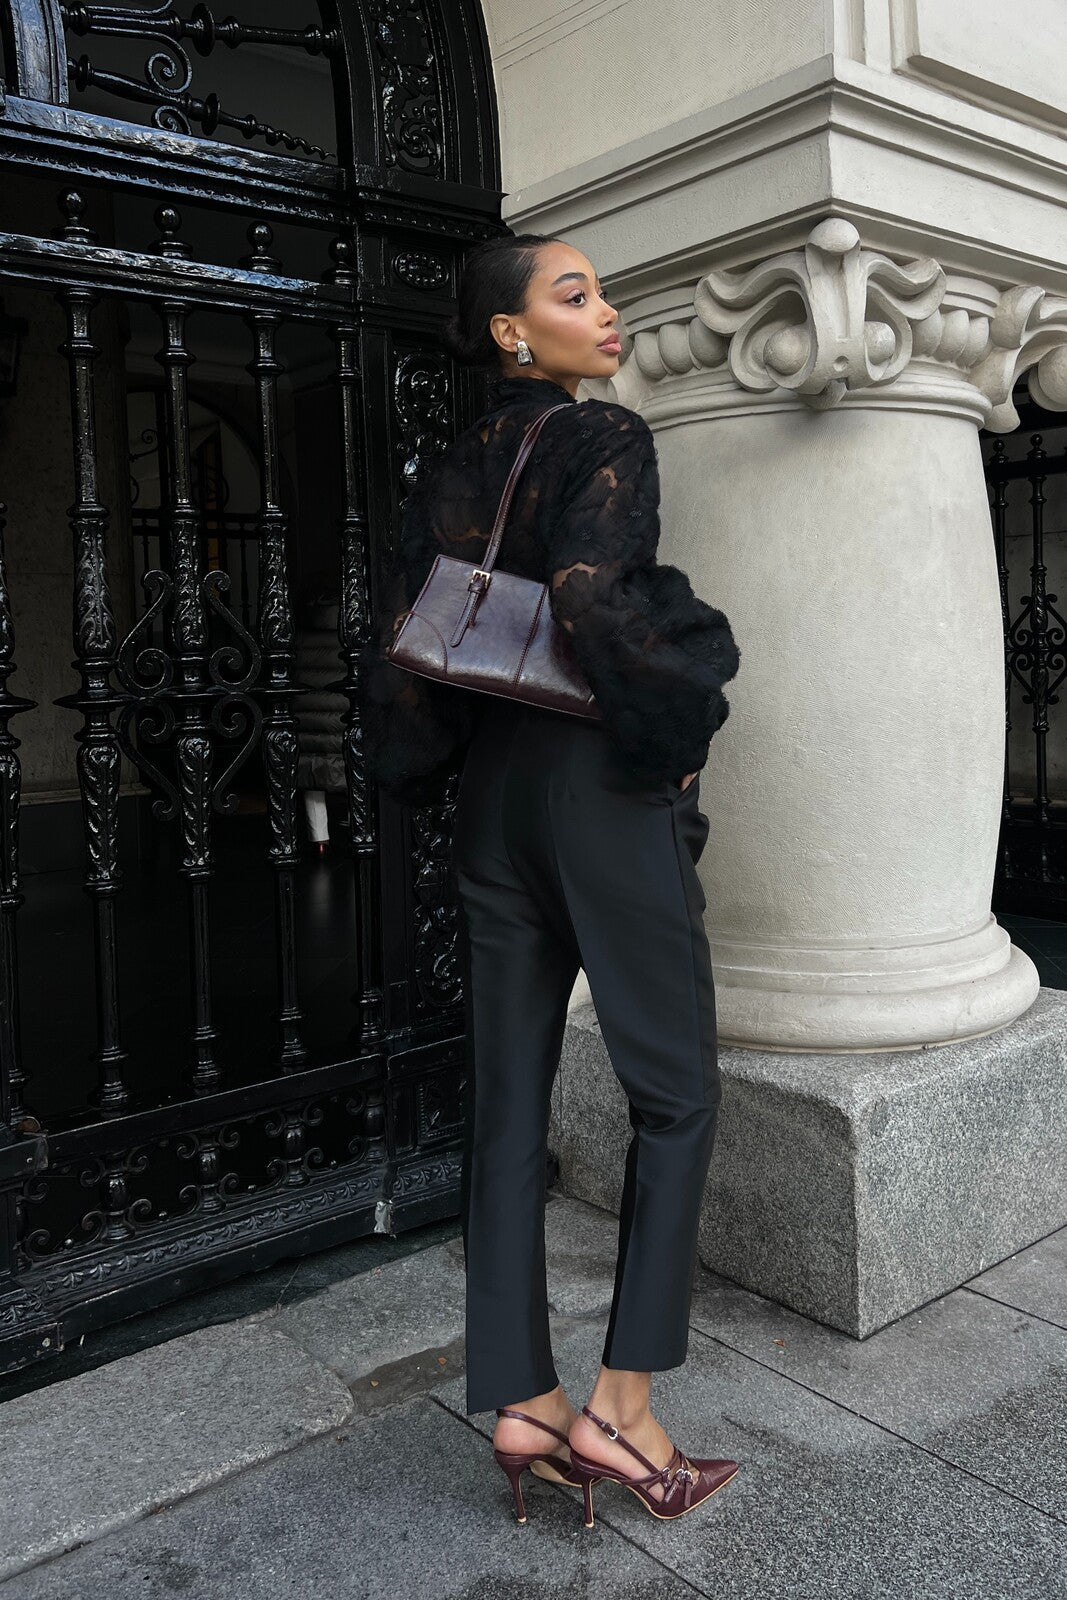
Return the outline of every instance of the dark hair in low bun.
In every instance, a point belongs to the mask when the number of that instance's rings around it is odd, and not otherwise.
[[[536,270],[538,246],[560,241],[555,236],[530,233],[517,234],[507,233],[482,242],[465,257],[457,297],[458,309],[443,328],[443,342],[446,350],[459,364],[503,370],[502,351],[489,329],[489,321],[495,314],[515,314],[523,309],[529,284]]]

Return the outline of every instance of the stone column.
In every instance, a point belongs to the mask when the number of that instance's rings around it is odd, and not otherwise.
[[[780,1050],[859,1051],[917,1048],[989,1034],[1026,1012],[1039,991],[1038,973],[989,912],[1001,812],[1005,740],[1003,639],[998,573],[977,429],[1012,423],[1003,405],[1023,354],[1020,318],[1038,328],[1040,290],[1003,297],[989,284],[946,274],[931,257],[902,262],[863,247],[852,223],[832,218],[813,228],[805,245],[743,270],[707,272],[684,302],[627,310],[633,348],[612,386],[655,430],[663,489],[663,559],[682,565],[701,594],[728,612],[742,653],[741,671],[728,689],[733,716],[713,742],[701,796],[713,829],[702,863],[723,1043]],[[1041,362],[1048,386],[1061,381],[1062,347]]]
[[[1041,405],[1067,408],[1064,89],[1033,38],[1057,40],[1061,8],[1046,0],[995,30],[962,26],[952,0],[769,11],[738,26],[739,7],[709,6],[709,24],[673,53],[669,93],[651,107],[642,92],[570,124],[564,147],[529,130],[508,158],[510,227],[560,235],[587,252],[621,317],[624,357],[614,381],[587,389],[635,407],[654,429],[664,491],[661,558],[688,571],[698,593],[727,610],[743,653],[728,721],[713,741],[700,796],[712,828],[701,864],[716,977],[724,1100],[700,1234],[704,1262],[761,1294],[862,1337],[1064,1222],[1067,994],[1047,987],[990,914],[1005,755],[1004,664],[999,586],[978,431],[1012,427],[1011,385],[1025,371]],[[566,1038],[551,1135],[568,1192],[614,1207],[630,1128],[589,1006],[576,1006]],[[531,70],[558,69],[560,115],[588,112],[569,35],[517,43],[501,74],[504,104],[528,105]],[[636,0],[613,44],[644,89],[650,50],[663,52],[655,8]]]
[[[1067,301],[1031,286],[1006,290],[944,270],[931,258],[897,261],[863,247],[853,225],[835,218],[815,227],[803,246],[743,270],[706,272],[689,291],[629,308],[630,351],[612,387],[654,427],[663,488],[662,557],[687,569],[698,592],[728,612],[743,655],[727,722],[713,742],[700,800],[713,825],[701,864],[716,977],[724,1103],[700,1230],[703,1261],[743,1285],[861,1338],[1060,1225],[1067,1179],[1063,1043],[1067,996],[1048,988],[989,912],[1005,753],[1003,636],[999,579],[976,429],[1015,427],[1011,388],[1023,370],[1042,406],[1067,409]],[[617,1208],[626,1110],[603,1090],[611,1068],[588,1006],[570,1020],[551,1128],[566,1191]]]

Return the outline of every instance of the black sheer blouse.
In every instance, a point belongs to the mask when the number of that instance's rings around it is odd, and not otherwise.
[[[361,653],[363,748],[368,778],[404,804],[440,803],[452,766],[470,738],[488,695],[414,674],[382,658],[396,616],[414,601],[439,550],[475,563],[482,559],[506,479],[527,424],[547,406],[570,400],[571,406],[548,419],[518,482],[496,565],[548,584],[553,617],[572,634],[577,658],[600,707],[604,728],[638,777],[678,779],[705,766],[710,740],[730,712],[722,687],[738,670],[740,655],[724,613],[696,596],[685,573],[658,561],[660,484],[652,432],[642,417],[621,404],[594,399],[577,402],[564,387],[544,378],[510,377],[491,381],[487,393],[489,409],[432,461],[403,504],[399,547],[385,579],[377,636]]]

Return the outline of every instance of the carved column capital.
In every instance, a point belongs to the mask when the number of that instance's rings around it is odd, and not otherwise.
[[[649,420],[663,424],[690,416],[694,405],[706,415],[802,404],[821,412],[845,405],[902,406],[965,417],[998,433],[1019,425],[1010,397],[1017,378],[1028,372],[1031,395],[1048,410],[1067,410],[1067,299],[1030,284],[1005,289],[981,280],[948,275],[931,256],[902,263],[862,246],[856,228],[844,218],[818,223],[803,246],[741,270],[710,270],[692,288],[634,308],[636,332],[624,340],[625,358],[614,379],[589,385],[590,391],[648,412]]]
[[[881,393],[879,403],[907,402],[984,419],[989,405],[966,379],[966,371],[986,345],[997,290],[982,284],[959,305],[949,305],[949,280],[939,263],[929,256],[902,263],[862,245],[856,228],[845,219],[829,218],[816,226],[801,249],[787,251],[743,270],[709,270],[667,310],[635,308],[637,329],[625,362],[607,390],[611,396],[638,407],[650,404],[662,418],[685,410],[681,389],[692,391],[691,377],[702,377],[704,403],[727,410],[800,402],[819,412],[839,406],[847,397],[870,404],[873,390]]]
[[[987,343],[971,371],[971,379],[991,403],[992,409],[985,427],[994,432],[1009,432],[1020,424],[1011,397],[1016,380],[1027,372],[1029,392],[1037,403],[1049,411],[1067,410],[1067,297],[1053,295],[1034,285],[1018,285],[1002,293],[990,323]]]
[[[746,271],[710,271],[699,280],[694,293],[694,309],[701,322],[716,334],[729,336],[728,362],[736,383],[749,390],[790,389],[817,410],[835,406],[849,389],[890,383],[906,366],[912,355],[913,327],[936,310],[945,295],[946,281],[942,268],[928,256],[903,265],[878,252],[863,249],[855,226],[843,219],[830,218],[813,229],[803,248],[778,255]]]

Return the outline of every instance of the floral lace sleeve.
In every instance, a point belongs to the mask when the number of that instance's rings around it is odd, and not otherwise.
[[[655,782],[698,770],[707,762],[709,741],[730,711],[721,687],[736,673],[740,656],[724,614],[695,595],[687,576],[675,566],[657,564],[660,484],[652,432],[643,418],[623,405],[590,399],[549,420],[529,462],[510,512],[500,565],[548,584],[553,617],[572,636],[578,661],[597,699],[606,729],[637,774]],[[475,726],[487,696],[396,667],[384,658],[396,617],[414,601],[438,552],[477,562],[483,557],[492,520],[524,427],[538,412],[527,404],[522,379],[503,387],[504,404],[461,435],[414,484],[403,506],[399,546],[379,586],[377,637],[361,653],[363,754],[367,776],[403,804],[434,804],[445,800],[448,778]],[[536,397],[543,402],[566,392],[549,383]]]
[[[653,436],[645,420],[625,406],[604,403],[589,409],[589,444],[575,451],[561,510],[549,530],[550,604],[554,618],[571,635],[578,661],[600,707],[606,729],[635,771],[652,779],[679,778],[705,765],[711,738],[730,713],[721,686],[736,674],[741,656],[724,613],[696,596],[686,575],[674,566],[658,564],[660,482]]]

